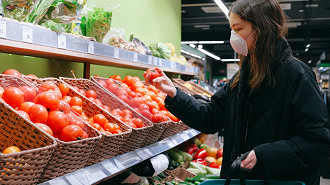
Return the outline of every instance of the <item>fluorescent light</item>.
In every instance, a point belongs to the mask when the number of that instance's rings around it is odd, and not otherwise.
[[[198,48],[201,48],[199,49],[203,48],[203,45],[198,45]]]
[[[229,21],[229,11],[227,7],[225,5],[221,0],[214,0],[215,2],[226,16]]]
[[[224,41],[199,41],[199,44],[224,44]]]
[[[202,59],[202,57],[198,55],[185,50],[181,50],[183,49],[179,50],[182,51],[180,52],[191,56],[199,59]]]
[[[309,64],[312,63],[312,60],[309,60],[308,62]]]
[[[309,48],[310,46],[310,44],[308,44],[307,43],[306,48]]]
[[[306,52],[310,49],[308,48],[306,48],[305,51]]]
[[[207,55],[217,60],[220,60],[221,58],[203,49],[199,48],[198,49],[198,50]]]
[[[240,61],[240,59],[221,59],[222,62],[236,62]]]
[[[182,41],[181,44],[198,44],[198,41]]]
[[[190,47],[195,48],[196,46],[197,45],[191,44],[189,44]]]

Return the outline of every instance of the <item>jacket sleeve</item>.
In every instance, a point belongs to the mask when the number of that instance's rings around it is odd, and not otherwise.
[[[165,100],[165,107],[173,114],[189,126],[204,133],[215,133],[220,129],[224,127],[223,119],[225,114],[226,96],[229,84],[226,84],[218,91],[211,97],[211,103],[204,104],[197,100],[193,97],[183,92],[179,89],[177,89],[177,93],[175,97],[171,98],[168,95]]]
[[[322,158],[329,155],[330,141],[330,137],[329,130],[325,126],[328,121],[328,115],[327,110],[316,82],[314,73],[310,70],[306,70],[295,83],[296,85],[290,108],[291,111],[292,137],[287,140],[278,141],[274,143],[268,143],[260,145],[254,148],[257,158],[257,166],[261,168],[266,177],[270,177],[300,173],[309,169],[314,169],[320,165]]]

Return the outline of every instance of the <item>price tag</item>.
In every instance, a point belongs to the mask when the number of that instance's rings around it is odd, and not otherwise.
[[[23,42],[26,42],[33,43],[33,29],[30,27],[23,26],[22,28],[23,38]]]
[[[163,62],[161,58],[159,58],[159,63],[158,64],[161,68],[163,66]]]
[[[114,51],[114,58],[119,58],[119,48],[116,48],[115,46]]]
[[[154,155],[147,149],[137,149],[136,152],[141,159],[144,160],[149,158]]]
[[[88,46],[88,53],[93,54],[94,54],[94,42],[93,41],[89,41]]]
[[[171,67],[172,69],[176,69],[176,62],[172,61],[170,61],[171,63]]]
[[[64,35],[59,34],[58,37],[58,48],[66,49],[66,36]]]
[[[151,65],[153,64],[153,61],[152,56],[148,56],[148,64]]]
[[[81,185],[83,184],[79,182],[78,179],[77,179],[71,174],[67,175],[64,177],[72,184],[77,185]]]
[[[176,139],[172,138],[173,147],[178,145],[178,143]]]
[[[81,183],[86,184],[91,184],[90,181],[92,177],[92,176],[86,169],[82,169],[74,173],[74,175]]]
[[[183,140],[185,141],[190,139],[190,137],[185,133],[181,133],[180,135]]]
[[[133,61],[136,62],[138,61],[138,57],[137,53],[134,53],[134,56]]]
[[[100,170],[98,170],[92,173],[92,182],[98,182],[100,180],[105,178],[106,177],[108,176],[103,172]]]
[[[109,161],[104,161],[106,162],[101,162],[101,163],[104,167],[106,169],[111,173],[109,174],[115,174],[120,171],[118,168],[113,162]]]
[[[2,38],[6,38],[6,22],[2,21],[0,21],[0,37]]]
[[[172,141],[169,141],[168,144],[169,147],[172,148],[176,146],[177,145],[174,145]]]
[[[199,132],[194,129],[191,129],[190,132],[193,136],[197,135],[198,133]]]
[[[153,65],[157,65],[157,61],[158,61],[156,56],[153,61]]]
[[[50,185],[56,185],[61,184],[62,185],[69,184],[62,178],[57,178],[48,182]]]

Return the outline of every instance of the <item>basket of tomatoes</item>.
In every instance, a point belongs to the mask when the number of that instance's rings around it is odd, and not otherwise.
[[[102,137],[100,141],[95,148],[92,154],[88,156],[87,165],[90,165],[115,156],[121,154],[121,150],[126,147],[126,143],[131,134],[131,129],[106,111],[105,109],[101,108],[95,103],[89,99],[85,97],[86,93],[83,89],[79,89],[78,87],[69,85],[60,79],[54,78],[34,79],[36,78],[25,77],[29,82],[36,86],[41,87],[45,83],[52,83],[56,85],[62,91],[66,91],[62,99],[68,106],[75,111],[78,116],[87,122],[89,126],[93,127]],[[81,148],[83,150],[85,149]]]
[[[107,79],[100,77],[92,77],[92,79],[106,91],[119,101],[126,105],[126,107],[129,107],[139,114],[151,123],[152,125],[146,133],[144,138],[140,138],[138,134],[140,146],[140,148],[158,141],[160,137],[163,133],[170,121],[169,119],[163,119],[159,115],[159,119],[156,122],[152,112],[156,113],[160,111],[159,103],[163,101],[157,94],[157,89],[153,87],[148,87],[137,77],[126,76],[122,82],[118,75],[114,75]],[[135,135],[132,139],[134,140]]]
[[[54,138],[41,129],[37,127],[23,115],[19,113],[19,107],[24,101],[24,93],[17,87],[23,87],[22,90],[28,84],[25,80],[7,75],[0,75],[0,153],[0,180],[1,184],[34,184],[38,183],[44,170],[56,148],[57,144]]]

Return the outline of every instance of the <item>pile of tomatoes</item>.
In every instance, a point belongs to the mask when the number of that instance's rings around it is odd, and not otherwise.
[[[166,110],[164,102],[166,94],[160,91],[151,85],[145,85],[138,77],[126,76],[122,81],[119,75],[114,75],[106,80],[98,80],[99,85],[100,84],[114,94],[120,99],[122,100],[132,107],[138,112],[151,121],[155,123],[171,120],[175,122],[181,121],[168,111]]]

